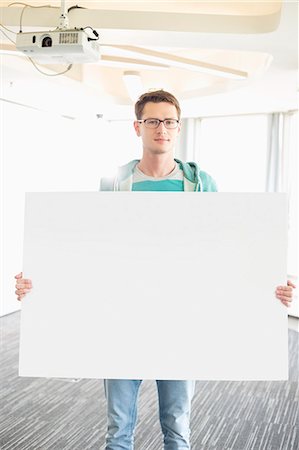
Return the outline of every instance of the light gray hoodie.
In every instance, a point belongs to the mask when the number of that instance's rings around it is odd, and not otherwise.
[[[215,182],[211,176],[205,172],[200,170],[199,166],[193,162],[184,163],[176,158],[175,160],[183,171],[184,177],[184,191],[216,192],[217,192],[217,187]],[[117,174],[114,178],[101,178],[100,191],[131,191],[133,183],[133,173],[136,166],[141,160],[133,160],[127,164],[119,167]]]

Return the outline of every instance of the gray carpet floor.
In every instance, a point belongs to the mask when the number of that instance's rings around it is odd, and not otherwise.
[[[68,381],[60,379],[18,378],[19,312],[0,318],[1,336],[1,355],[0,378],[1,385],[0,438],[0,449],[5,450],[100,450],[104,449],[106,421],[106,409],[102,380],[92,380]],[[193,450],[299,450],[298,367],[298,332],[289,329],[289,359],[290,365],[289,382],[228,382],[198,381],[194,399],[191,425]],[[139,419],[136,431],[135,450],[162,450],[162,439],[158,418],[156,386],[154,381],[144,381],[140,390],[139,405]]]

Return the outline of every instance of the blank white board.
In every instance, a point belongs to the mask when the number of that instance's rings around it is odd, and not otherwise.
[[[275,286],[286,283],[287,213],[285,194],[252,194],[165,192],[87,192],[81,193],[27,193],[26,198],[24,248],[24,276],[33,280],[33,291],[23,300],[21,317],[20,376],[84,378],[237,380],[280,380],[288,378],[287,341],[287,310],[275,297]]]

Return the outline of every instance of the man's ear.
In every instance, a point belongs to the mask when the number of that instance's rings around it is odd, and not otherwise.
[[[134,121],[134,128],[136,133],[139,138],[140,135],[140,123],[139,125],[138,121]]]

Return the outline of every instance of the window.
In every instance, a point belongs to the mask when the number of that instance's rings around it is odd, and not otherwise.
[[[201,122],[201,131],[199,147],[199,162],[201,168],[211,174],[216,181],[219,191],[224,192],[261,192],[265,191],[266,158],[267,156],[267,115],[245,115],[243,116],[237,116],[214,118],[204,118]]]

